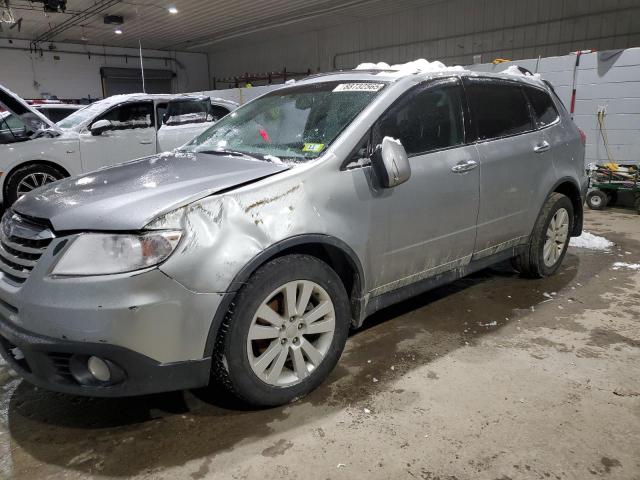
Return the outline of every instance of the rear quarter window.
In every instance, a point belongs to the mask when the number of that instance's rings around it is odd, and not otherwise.
[[[475,123],[479,140],[486,140],[514,135],[531,131],[533,126],[527,100],[520,86],[515,84],[484,79],[470,79],[466,86],[467,93],[473,122]]]
[[[542,128],[553,123],[558,120],[559,116],[558,112],[549,94],[542,90],[531,87],[525,87],[526,93],[532,107],[536,122],[538,128]]]

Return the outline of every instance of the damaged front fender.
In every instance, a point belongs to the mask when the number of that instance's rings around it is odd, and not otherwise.
[[[298,207],[307,203],[304,182],[285,182],[247,194],[229,194],[205,198],[186,207],[182,219],[185,236],[174,255],[161,266],[162,270],[191,290],[199,292],[222,292],[230,290],[234,277],[249,261],[271,245],[285,238],[309,232],[311,223],[317,233],[326,233],[327,229],[317,217],[311,222],[306,216],[305,209]]]

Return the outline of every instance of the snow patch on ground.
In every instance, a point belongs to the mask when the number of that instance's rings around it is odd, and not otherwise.
[[[573,247],[596,250],[607,250],[615,244],[604,237],[594,235],[586,231],[583,231],[582,235],[578,237],[571,238],[569,245]]]
[[[618,270],[622,268],[626,269],[635,270],[640,270],[640,263],[630,264],[631,263],[619,262],[615,262],[613,265],[613,270]]]
[[[420,73],[454,71],[464,71],[465,69],[460,66],[447,66],[439,61],[430,62],[424,59],[417,59],[417,60],[401,64],[390,65],[386,62],[370,63],[363,63],[357,66],[355,70],[380,70],[387,71],[392,70],[395,71],[389,74],[392,76],[405,76]]]

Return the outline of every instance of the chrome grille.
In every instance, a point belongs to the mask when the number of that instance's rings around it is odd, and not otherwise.
[[[16,283],[23,283],[29,276],[41,256],[56,235],[46,226],[25,218],[13,212],[7,212],[3,217],[0,226],[0,271],[9,279]]]

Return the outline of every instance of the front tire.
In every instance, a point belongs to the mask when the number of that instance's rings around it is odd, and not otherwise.
[[[22,196],[29,192],[49,183],[62,179],[66,176],[62,171],[50,165],[42,163],[33,163],[18,168],[10,174],[6,181],[3,202],[5,207],[9,207]]]
[[[350,324],[349,302],[344,286],[335,271],[322,261],[312,256],[295,254],[274,259],[258,269],[239,292],[220,329],[213,358],[212,381],[243,403],[257,407],[267,407],[285,404],[305,395],[319,386],[335,366],[345,346]]]
[[[566,253],[574,223],[574,215],[573,206],[569,198],[562,194],[554,192],[546,200],[536,222],[528,245],[525,251],[514,259],[514,265],[522,276],[530,278],[543,278],[554,274],[560,266]]]

